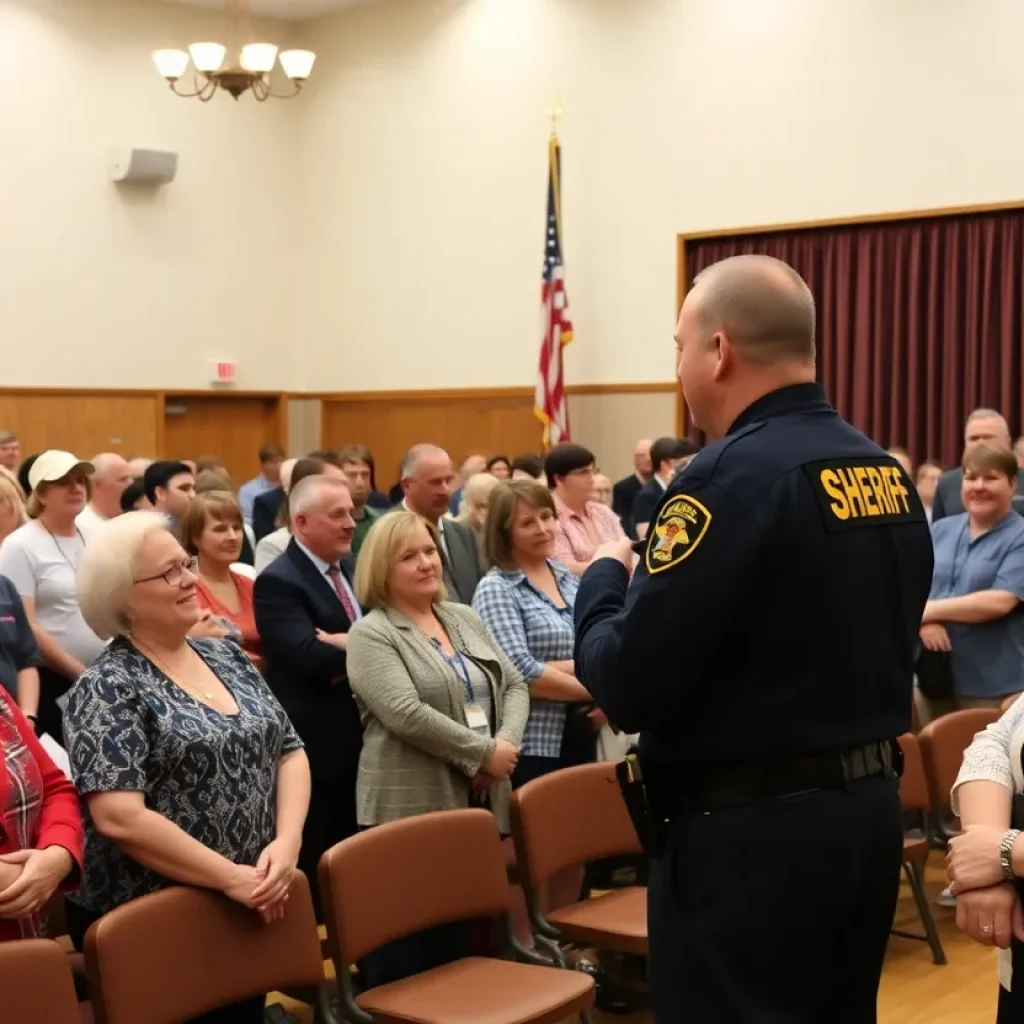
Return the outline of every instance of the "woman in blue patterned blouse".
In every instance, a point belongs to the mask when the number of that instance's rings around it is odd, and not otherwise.
[[[78,574],[78,597],[83,616],[98,636],[116,638],[73,686],[65,718],[65,733],[74,779],[87,807],[84,883],[67,905],[68,927],[78,949],[88,926],[106,913],[135,898],[174,884],[211,888],[261,914],[268,924],[281,917],[297,861],[310,788],[307,757],[286,715],[242,649],[231,640],[190,638],[186,635],[200,618],[194,564],[155,512],[132,512],[99,527],[84,552]],[[262,1021],[263,997],[204,1015],[203,1022],[246,1024]]]
[[[556,523],[554,501],[548,489],[532,480],[501,481],[491,493],[484,532],[485,555],[492,568],[477,587],[472,605],[489,628],[496,641],[529,684],[531,704],[519,762],[512,776],[513,788],[560,768],[592,761],[596,758],[596,733],[606,720],[599,710],[589,706],[592,697],[574,676],[573,654],[574,638],[573,609],[579,581],[564,565],[552,559]]]

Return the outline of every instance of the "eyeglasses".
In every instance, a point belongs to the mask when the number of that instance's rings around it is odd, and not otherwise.
[[[145,578],[133,580],[133,584],[148,582],[162,578],[167,584],[173,587],[180,586],[184,575],[186,571],[194,576],[197,572],[198,562],[197,557],[190,557],[175,565],[164,572]]]

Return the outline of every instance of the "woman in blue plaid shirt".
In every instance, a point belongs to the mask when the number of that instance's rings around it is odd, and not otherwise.
[[[513,788],[560,768],[590,762],[596,759],[596,734],[607,719],[591,703],[591,697],[574,675],[573,653],[574,639],[573,611],[579,580],[564,565],[552,559],[556,523],[554,501],[547,487],[532,481],[501,481],[491,492],[484,532],[485,554],[492,568],[477,587],[472,606],[487,625],[493,637],[527,682],[530,690],[530,712],[517,767],[512,776]]]

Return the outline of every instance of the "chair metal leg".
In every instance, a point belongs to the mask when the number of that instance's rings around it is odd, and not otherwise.
[[[903,867],[916,903],[919,914],[926,933],[925,937],[931,950],[934,964],[939,965],[944,965],[948,962],[942,946],[935,922],[924,891],[922,874],[918,864],[910,862],[904,862]]]

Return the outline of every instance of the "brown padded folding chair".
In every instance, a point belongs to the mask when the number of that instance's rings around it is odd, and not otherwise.
[[[307,879],[298,872],[291,888],[284,919],[266,925],[257,913],[209,890],[175,887],[133,900],[106,915],[90,927],[85,937],[85,955],[96,1022],[100,1024],[170,1024],[193,1018],[230,1004],[283,988],[313,988],[324,981],[317,926]]]
[[[646,955],[648,949],[646,887],[631,886],[543,913],[541,899],[546,883],[567,868],[606,858],[639,855],[642,851],[620,791],[613,762],[602,762],[558,770],[529,782],[512,794],[511,821],[520,879],[525,891],[535,933],[557,958],[563,957],[556,940],[619,953]]]
[[[961,766],[964,753],[976,734],[1001,717],[995,709],[968,709],[950,713],[932,721],[921,730],[918,736],[930,797],[933,826],[938,837],[944,842],[952,836],[946,822],[946,815],[950,808],[950,795]]]
[[[472,956],[354,995],[349,966],[388,943],[441,924],[499,918],[510,937],[511,892],[507,876],[507,859],[492,814],[479,808],[423,814],[371,828],[336,845],[323,855],[319,868],[322,903],[338,984],[342,1019],[355,1024],[554,1024],[587,1012],[596,998],[593,979],[585,973],[491,957]]]
[[[67,954],[56,942],[46,939],[26,939],[0,943],[0,1019],[5,1024],[80,1024],[80,1015]]]
[[[904,835],[902,867],[915,901],[925,932],[924,936],[892,928],[892,934],[905,938],[925,941],[929,944],[935,965],[945,965],[947,961],[933,916],[923,886],[924,872],[929,852],[929,844],[926,836]],[[904,812],[926,814],[932,805],[919,742],[915,735],[908,733],[898,739],[904,758],[904,769],[900,784],[900,800]]]

